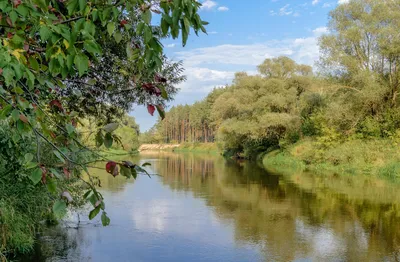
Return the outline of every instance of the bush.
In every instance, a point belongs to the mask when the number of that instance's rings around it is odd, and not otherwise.
[[[83,183],[77,178],[69,179],[54,179],[47,176],[47,183],[38,183],[35,187],[29,178],[30,170],[19,159],[24,159],[25,154],[30,154],[36,157],[37,141],[35,137],[25,136],[10,132],[8,124],[4,122],[0,122],[0,252],[10,257],[17,254],[24,254],[30,252],[33,248],[35,241],[35,236],[42,226],[48,223],[58,222],[52,211],[52,207],[55,200],[59,198],[60,191],[53,192],[49,188],[57,184],[60,190],[68,190],[74,199],[74,205],[79,206],[84,202],[80,193],[84,187]],[[48,165],[56,163],[57,160],[48,144],[39,143],[40,153],[40,163]],[[88,154],[79,154],[78,158],[88,159]]]

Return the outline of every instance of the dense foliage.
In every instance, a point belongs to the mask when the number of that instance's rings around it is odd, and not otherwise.
[[[331,148],[345,141],[357,139],[383,138],[397,141],[400,133],[400,109],[399,104],[400,70],[400,40],[398,32],[400,31],[400,6],[398,1],[384,0],[353,0],[348,3],[340,5],[330,13],[329,34],[320,37],[321,58],[319,62],[319,76],[313,76],[311,68],[304,65],[298,65],[287,57],[267,59],[258,67],[259,74],[251,76],[244,73],[237,73],[232,85],[212,91],[206,99],[191,106],[179,106],[171,110],[165,121],[159,123],[152,132],[162,142],[178,141],[203,142],[216,140],[220,147],[228,153],[246,157],[255,157],[258,153],[277,148],[282,148],[306,137],[312,137],[315,142],[312,148],[316,152],[320,150],[326,152]]]
[[[2,238],[0,252],[23,251],[28,249],[18,249],[6,235],[10,231],[3,228],[13,226],[13,220],[6,214],[14,214],[17,218],[31,213],[22,214],[27,208],[26,196],[35,196],[44,200],[42,205],[38,205],[28,230],[23,231],[32,237],[39,221],[44,219],[47,212],[59,217],[65,214],[67,206],[77,204],[82,196],[94,206],[89,215],[90,220],[100,214],[103,225],[111,223],[106,213],[102,195],[97,191],[98,179],[90,175],[87,169],[88,161],[102,160],[107,162],[106,169],[110,174],[136,178],[136,172],[144,172],[143,168],[127,161],[115,162],[108,159],[81,140],[86,136],[77,128],[80,121],[95,120],[92,129],[96,146],[110,148],[118,144],[129,144],[137,139],[127,136],[121,138],[116,130],[121,126],[131,131],[137,128],[124,116],[133,104],[145,104],[152,115],[156,109],[163,118],[165,102],[171,100],[176,91],[175,85],[183,80],[181,64],[169,61],[164,55],[161,40],[166,37],[181,38],[184,46],[191,31],[195,33],[204,32],[207,22],[202,21],[198,13],[201,4],[194,0],[115,0],[68,0],[64,1],[50,0],[0,0],[0,122],[5,131],[1,149],[0,184],[7,186],[10,182],[20,193],[12,190],[2,191],[0,211],[1,233]],[[85,189],[74,196],[75,187],[69,184],[78,179]],[[13,201],[7,201],[11,196]]]

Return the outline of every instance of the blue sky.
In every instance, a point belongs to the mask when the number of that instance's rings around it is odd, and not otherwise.
[[[318,58],[318,37],[327,32],[328,13],[339,4],[347,2],[347,0],[199,0],[204,4],[200,13],[202,19],[210,23],[207,27],[208,35],[202,34],[197,37],[194,33],[190,36],[187,44],[184,48],[179,40],[168,39],[163,42],[166,54],[173,60],[184,62],[185,74],[188,78],[186,82],[179,85],[180,91],[170,106],[180,104],[191,104],[204,98],[213,87],[230,84],[235,72],[244,71],[255,75],[257,66],[265,59],[282,55],[287,55],[297,62],[312,65]],[[141,131],[145,131],[152,127],[157,120],[157,116],[151,117],[148,113],[146,108],[137,106],[130,114],[136,118],[136,122],[140,125]]]

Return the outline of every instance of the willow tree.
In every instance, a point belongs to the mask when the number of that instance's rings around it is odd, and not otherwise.
[[[18,183],[26,183],[27,187],[44,185],[48,179],[63,179],[67,176],[73,175],[80,176],[82,171],[88,173],[86,163],[81,162],[78,153],[88,148],[81,143],[76,127],[79,114],[76,101],[71,101],[69,94],[100,97],[105,99],[94,100],[105,106],[113,106],[109,93],[119,92],[118,80],[128,81],[130,85],[123,85],[133,92],[145,92],[151,97],[143,101],[152,115],[156,108],[162,117],[164,113],[161,98],[168,99],[168,81],[165,77],[166,64],[160,39],[164,37],[181,38],[185,46],[190,32],[206,31],[204,27],[207,23],[202,21],[198,13],[201,4],[194,0],[68,0],[64,1],[48,0],[0,0],[0,118],[12,128],[13,138],[12,143],[22,143],[25,138],[32,137],[37,140],[38,145],[44,141],[51,149],[58,162],[53,166],[44,165],[41,161],[43,152],[39,146],[35,155],[28,154],[17,160],[21,165],[24,172],[7,174]],[[94,206],[88,217],[92,219],[103,209],[101,219],[104,225],[108,225],[110,221],[105,212],[103,198],[96,188],[97,184],[95,179],[84,180],[90,190],[84,194]],[[136,177],[136,172],[143,172],[142,168],[128,161],[118,162],[110,161],[93,152],[99,159],[108,161],[105,169],[114,176],[121,174],[128,177]],[[97,146],[111,147],[117,138],[113,132],[119,127],[115,123],[107,122],[98,128],[96,138]],[[56,196],[53,211],[58,214],[64,213],[67,206],[72,200],[68,190],[49,186],[50,193]],[[114,66],[106,87],[103,81],[108,75],[104,74],[107,66]],[[90,114],[91,103],[78,104],[86,113]],[[117,63],[135,66],[134,70],[125,71]],[[159,28],[154,28],[155,19],[160,22]],[[123,49],[115,50],[120,43],[124,43]],[[82,86],[87,86],[86,92],[82,93]],[[127,106],[116,110],[127,110]],[[80,86],[72,85],[79,82]]]

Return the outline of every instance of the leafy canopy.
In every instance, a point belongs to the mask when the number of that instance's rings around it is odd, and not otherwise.
[[[82,94],[83,86],[90,86],[94,90],[83,95],[100,97],[106,92],[112,92],[118,84],[116,75],[124,75],[123,81],[131,81],[130,87],[143,88],[148,94],[165,99],[170,99],[167,93],[166,79],[161,75],[163,71],[168,70],[160,39],[164,37],[181,38],[184,46],[192,29],[197,35],[199,31],[206,32],[205,28],[206,22],[201,20],[198,11],[201,4],[194,0],[162,0],[158,1],[142,0],[15,0],[0,0],[0,120],[4,120],[13,130],[13,143],[17,143],[27,137],[34,137],[38,143],[43,142],[48,144],[59,162],[53,166],[47,166],[41,163],[41,152],[39,146],[34,157],[28,156],[26,162],[27,169],[30,173],[27,179],[33,184],[46,183],[46,177],[60,177],[60,173],[68,177],[72,174],[79,176],[80,172],[72,171],[87,171],[87,164],[79,161],[78,152],[89,149],[80,142],[80,136],[76,129],[80,114],[75,103],[71,103],[71,93],[78,97]],[[111,147],[114,142],[118,142],[114,127],[107,116],[103,122],[105,126],[99,128],[96,137],[97,146]],[[96,179],[85,180],[90,190],[83,196],[91,202],[94,208],[90,213],[90,219],[94,218],[104,206],[103,198],[96,188]],[[95,87],[97,82],[102,82],[104,70],[100,65],[111,60],[111,61],[136,67],[134,71],[114,70],[109,80],[111,85]],[[117,163],[110,161],[107,166],[107,171],[117,176],[120,171],[128,177],[136,177],[136,172],[144,172],[142,168],[128,162]],[[52,208],[55,213],[63,214],[67,203],[71,203],[71,198],[67,191],[59,192],[52,190],[55,194],[60,193],[61,197]],[[165,115],[161,98],[147,100],[158,104],[148,104],[149,111],[157,109],[161,116]],[[97,99],[105,107],[112,107],[112,99]],[[82,103],[85,113],[91,115],[90,107],[95,105]],[[102,213],[102,221],[105,226],[109,223],[106,213]],[[125,45],[122,53],[120,48],[114,48],[121,43]],[[127,108],[115,108],[115,112],[127,110]],[[97,159],[105,159],[94,152]],[[159,21],[159,27],[155,27],[155,20]],[[80,82],[79,87],[71,84]],[[152,82],[143,83],[151,78]]]

